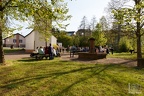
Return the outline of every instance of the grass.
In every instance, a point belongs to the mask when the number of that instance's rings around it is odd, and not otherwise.
[[[139,70],[135,68],[123,67],[125,66],[119,65],[114,65],[110,64],[106,65],[102,64],[83,64],[79,62],[69,61],[63,61],[58,59],[60,58],[56,58],[53,60],[43,60],[37,61],[33,59],[24,59],[16,61],[8,61],[13,65],[9,66],[1,66],[0,69],[0,92],[1,96],[144,96],[144,69]],[[129,89],[128,85],[132,86]],[[134,95],[135,92],[140,92],[135,94]],[[130,91],[128,90],[131,89]]]
[[[4,53],[12,53],[20,51],[23,51],[25,49],[17,48],[12,49],[8,48],[4,48]]]
[[[107,57],[118,58],[127,59],[131,59],[136,60],[137,56],[137,53],[134,53],[132,54],[128,52],[124,52],[120,53],[115,53],[112,55],[113,54],[107,55]],[[144,53],[143,56],[144,58]]]

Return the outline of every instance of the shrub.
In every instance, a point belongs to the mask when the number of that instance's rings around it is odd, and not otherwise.
[[[120,39],[119,46],[119,51],[122,52],[127,52],[130,51],[128,50],[132,48],[132,47],[130,43],[130,41],[127,37],[123,37]]]

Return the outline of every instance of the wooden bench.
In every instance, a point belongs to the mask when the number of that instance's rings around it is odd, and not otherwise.
[[[46,60],[49,56],[49,54],[37,54],[36,56],[35,54],[35,58],[38,60],[42,60],[45,56]]]

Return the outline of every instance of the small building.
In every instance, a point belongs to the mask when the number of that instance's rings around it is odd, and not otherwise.
[[[52,35],[53,36],[50,36],[49,40],[46,42],[45,40],[39,32],[37,31],[32,30],[29,34],[25,36],[26,41],[26,45],[25,49],[26,53],[30,53],[34,51],[36,48],[37,47],[41,47],[39,46],[45,47],[47,45],[48,47],[51,42],[52,46],[57,44],[57,38]]]
[[[22,35],[18,33],[17,33],[15,34],[14,34],[10,36],[3,39],[3,46],[6,47],[10,47],[12,45],[15,47],[25,47],[25,37]]]

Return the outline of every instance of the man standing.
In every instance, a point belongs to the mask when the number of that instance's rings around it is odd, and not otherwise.
[[[52,60],[54,58],[53,55],[53,49],[51,45],[51,44],[50,42],[48,49],[49,53],[48,51],[49,55],[49,60]]]

